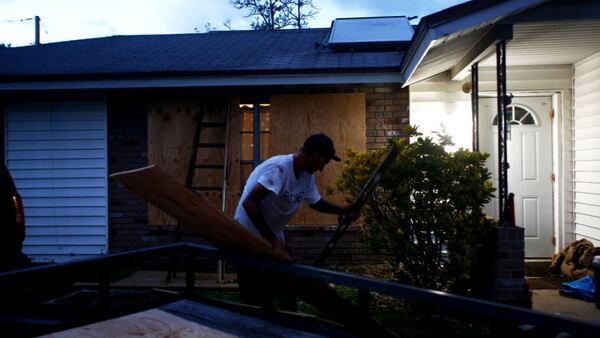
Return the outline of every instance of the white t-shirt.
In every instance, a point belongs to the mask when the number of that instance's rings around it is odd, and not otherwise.
[[[268,226],[279,239],[284,240],[283,229],[304,201],[309,204],[313,204],[319,201],[321,197],[316,186],[314,176],[306,172],[301,172],[299,179],[295,177],[293,165],[293,154],[275,156],[268,159],[254,169],[247,181],[235,213],[234,218],[253,232],[260,236],[258,231],[251,222],[242,204],[252,189],[259,183],[271,192],[260,202],[259,208]]]

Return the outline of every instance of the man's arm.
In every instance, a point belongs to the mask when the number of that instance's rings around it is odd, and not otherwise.
[[[354,221],[359,218],[360,212],[352,209],[352,205],[348,205],[341,206],[330,202],[324,199],[320,199],[319,201],[315,203],[310,205],[311,208],[317,211],[324,213],[342,215],[348,215],[351,221]]]
[[[267,240],[267,241],[272,242],[276,237],[272,230],[268,226],[260,210],[260,202],[269,194],[269,190],[259,183],[257,183],[247,196],[242,205],[252,223],[259,232],[261,236]]]
[[[242,204],[245,211],[251,221],[262,237],[266,239],[270,243],[278,250],[288,255],[289,255],[289,251],[283,242],[277,238],[266,222],[260,210],[260,201],[264,199],[268,195],[270,191],[261,184],[258,182],[250,192]]]

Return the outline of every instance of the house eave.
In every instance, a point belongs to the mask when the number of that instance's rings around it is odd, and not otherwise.
[[[429,19],[426,17],[420,22],[410,47],[402,63],[402,82],[405,86],[416,82],[411,78],[432,46],[439,40],[446,38],[452,34],[466,30],[472,27],[479,26],[486,22],[493,22],[512,13],[519,12],[546,2],[548,0],[512,0],[514,1],[495,2],[491,1],[487,7],[481,8],[477,8],[471,13],[469,8],[470,4],[459,5],[464,13],[453,13],[450,17],[446,17],[441,14],[439,18],[434,15]]]
[[[277,75],[242,75],[220,76],[191,76],[111,79],[60,80],[46,81],[41,80],[19,81],[0,81],[0,91],[43,90],[97,89],[156,88],[199,87],[255,86],[292,85],[352,84],[381,83],[400,83],[400,72],[366,72],[364,73],[356,73],[338,74],[340,73]]]

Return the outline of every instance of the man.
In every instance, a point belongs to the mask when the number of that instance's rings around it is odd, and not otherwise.
[[[336,155],[333,142],[327,135],[320,133],[309,136],[298,152],[293,154],[275,156],[270,158],[255,168],[248,179],[244,188],[242,196],[236,210],[234,218],[253,232],[261,236],[274,246],[274,248],[283,252],[289,254],[285,243],[284,228],[303,202],[307,202],[311,208],[317,211],[330,214],[344,215],[348,214],[352,220],[356,220],[360,214],[353,211],[350,205],[341,206],[322,199],[316,186],[313,174],[317,171],[322,171],[330,160],[341,161]]]
[[[303,202],[307,202],[312,209],[325,213],[349,216],[351,220],[356,220],[360,214],[352,210],[350,205],[341,206],[322,199],[315,184],[314,172],[323,170],[330,160],[341,161],[336,155],[333,141],[326,135],[321,133],[312,135],[306,139],[302,147],[294,154],[273,156],[255,168],[248,179],[234,217],[237,221],[272,244],[275,249],[289,256],[289,252],[285,243],[284,228]],[[280,308],[288,310],[295,309],[294,287],[290,287],[289,279],[262,271],[253,271],[238,267],[238,278],[242,302],[270,308],[274,299],[280,298]]]

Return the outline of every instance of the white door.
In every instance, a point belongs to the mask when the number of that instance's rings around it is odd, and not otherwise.
[[[515,97],[509,107],[507,118],[510,124],[507,156],[509,164],[508,175],[508,193],[515,193],[515,217],[516,225],[525,228],[525,254],[527,258],[540,257],[550,257],[554,253],[553,232],[552,187],[553,183],[552,172],[552,130],[550,114],[552,107],[551,97]],[[494,186],[498,187],[497,130],[496,120],[497,104],[496,98],[480,98],[480,151],[491,154],[487,164],[493,178]],[[486,206],[486,212],[498,220],[498,198]]]

